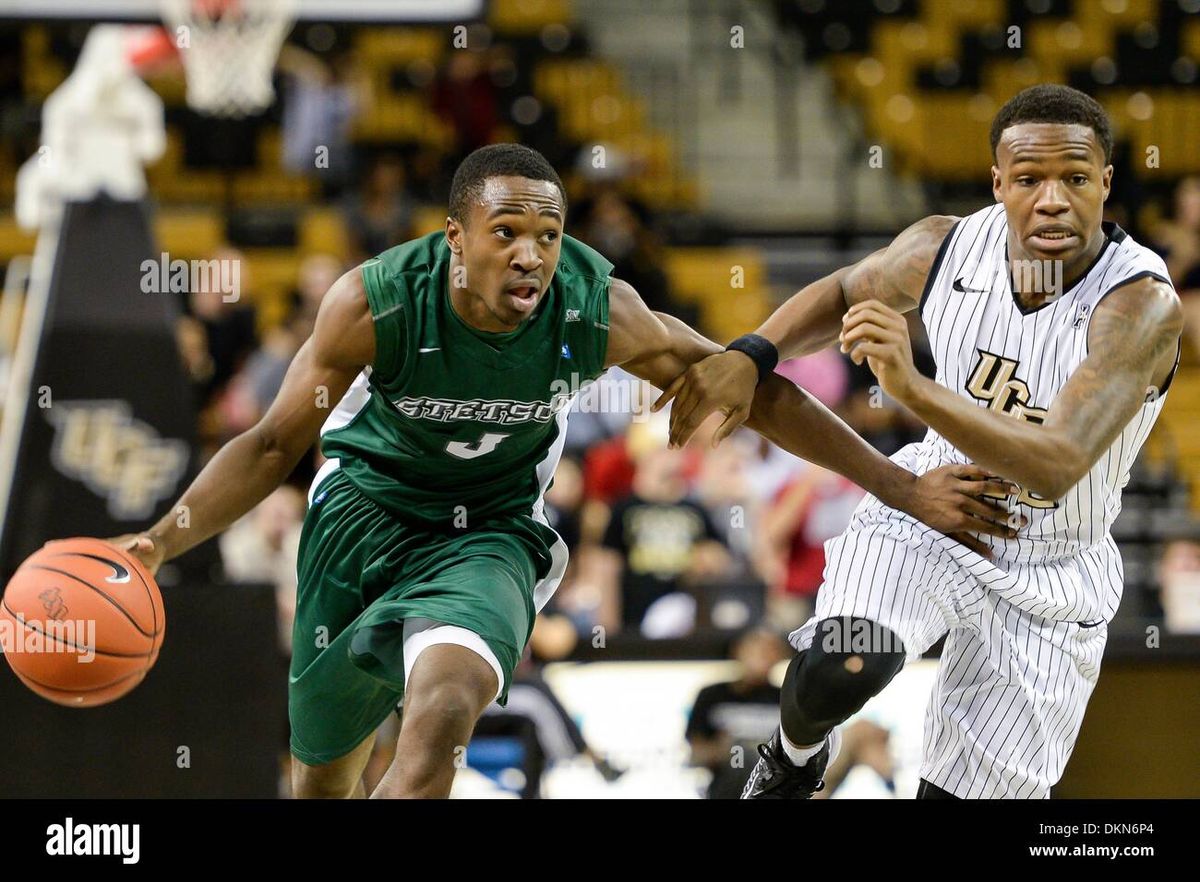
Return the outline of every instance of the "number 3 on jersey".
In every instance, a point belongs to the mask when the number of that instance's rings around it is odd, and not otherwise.
[[[509,435],[498,433],[486,433],[476,442],[470,444],[460,441],[449,442],[446,447],[446,452],[463,459],[474,459],[494,451],[497,447]]]

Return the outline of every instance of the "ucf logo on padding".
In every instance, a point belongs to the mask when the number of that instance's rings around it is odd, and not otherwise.
[[[185,441],[174,439],[161,439],[153,427],[131,417],[128,403],[120,400],[55,402],[47,411],[47,418],[56,430],[51,452],[51,461],[55,469],[71,478],[82,481],[87,487],[107,500],[109,513],[118,520],[143,519],[152,515],[158,502],[173,492],[186,468],[189,451]]]
[[[1031,394],[1028,384],[1015,375],[1019,362],[982,350],[977,350],[979,359],[972,371],[966,388],[969,394],[977,400],[986,403],[992,410],[1038,424],[1043,423],[1047,412],[1045,408],[1034,407],[1030,403]],[[1019,503],[1042,509],[1057,508],[1057,503],[1043,498],[1023,488],[1017,499]]]

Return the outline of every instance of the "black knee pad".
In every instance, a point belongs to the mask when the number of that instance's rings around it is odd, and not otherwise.
[[[892,631],[872,621],[853,617],[823,619],[818,625],[811,646],[791,663],[785,678],[781,708],[785,734],[795,743],[816,743],[834,726],[858,711],[871,697],[881,691],[903,666],[906,652],[901,641]]]

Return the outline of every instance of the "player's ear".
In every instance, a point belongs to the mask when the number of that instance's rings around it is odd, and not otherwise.
[[[992,165],[991,170],[993,189],[993,195],[996,202],[1002,202],[1002,194],[1001,185],[1002,181],[1000,169],[996,165]]]
[[[462,254],[462,237],[463,233],[462,224],[453,217],[446,217],[446,242],[450,247],[450,251],[456,254]]]
[[[1110,164],[1104,168],[1102,175],[1102,180],[1103,200],[1106,202],[1110,194],[1111,188],[1111,183],[1114,167]]]
[[[462,224],[456,219],[447,215],[446,222],[446,237],[449,247],[453,253],[461,255],[462,251],[463,230]]]
[[[462,225],[455,218],[447,216],[446,221],[446,240],[453,254],[462,255],[462,238],[463,234]]]

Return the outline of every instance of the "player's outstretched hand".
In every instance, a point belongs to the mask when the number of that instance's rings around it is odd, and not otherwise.
[[[161,542],[156,542],[148,532],[127,534],[103,540],[136,557],[147,569],[151,575],[156,575],[164,559],[165,549]]]
[[[670,421],[669,444],[673,447],[682,447],[711,413],[719,410],[727,417],[713,436],[713,447],[729,436],[749,415],[758,381],[758,371],[754,362],[742,352],[726,351],[709,356],[694,364],[672,382],[652,405],[651,412],[657,412],[673,399]]]
[[[988,546],[973,534],[984,534],[1012,539],[1028,521],[1025,517],[1010,511],[988,497],[1004,497],[1020,493],[1020,489],[1011,482],[999,478],[974,465],[954,464],[933,469],[917,479],[916,492],[912,513],[926,524],[946,534],[985,557],[993,556]]]

